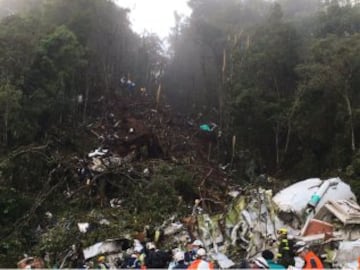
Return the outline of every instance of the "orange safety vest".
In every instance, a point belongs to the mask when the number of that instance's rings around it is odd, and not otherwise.
[[[191,263],[187,269],[188,270],[193,270],[204,269],[213,270],[214,268],[213,263],[205,261],[206,260],[197,259]]]
[[[324,267],[321,261],[317,255],[313,252],[312,251],[308,251],[305,255],[304,258],[305,264],[303,268],[304,269],[324,269]]]

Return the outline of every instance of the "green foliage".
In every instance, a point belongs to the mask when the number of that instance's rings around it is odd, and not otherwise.
[[[60,163],[64,156],[82,153],[89,150],[89,143],[93,146],[94,140],[87,134],[80,133],[76,128],[84,121],[99,116],[104,108],[94,109],[91,105],[102,96],[109,99],[120,86],[120,77],[129,74],[132,80],[141,84],[152,83],[164,65],[164,57],[161,51],[160,41],[154,34],[141,38],[132,32],[128,18],[128,10],[118,7],[113,1],[103,0],[84,0],[74,1],[52,0],[1,0],[0,23],[0,84],[1,184],[7,194],[3,194],[1,209],[4,217],[1,232],[4,237],[1,247],[0,266],[14,267],[14,263],[23,252],[41,255],[45,249],[61,255],[74,241],[73,235],[78,234],[76,225],[71,218],[80,219],[81,214],[87,220],[98,222],[97,217],[87,216],[88,206],[97,207],[96,203],[87,196],[79,196],[85,203],[76,198],[70,201],[73,211],[69,210],[66,202],[58,204],[63,201],[63,183],[74,186],[79,184],[70,171],[65,171],[60,164],[53,173],[55,163]],[[104,227],[101,234],[93,232],[89,233],[89,237],[78,238],[85,245],[121,234],[120,230],[127,224],[136,224],[134,217],[124,211],[118,215],[126,219],[114,221],[110,213],[104,216],[112,221],[111,226]],[[171,185],[167,187],[171,199],[163,203],[164,197],[159,195],[162,182],[148,185],[149,199],[154,205],[158,202],[168,205],[178,198]],[[58,220],[58,224],[47,223],[43,216],[46,211],[51,211]],[[160,218],[154,207],[149,219]],[[166,206],[162,216],[168,216],[170,207]],[[44,235],[35,233],[39,225]],[[80,94],[83,98],[83,103],[77,101]],[[130,190],[135,192],[135,186],[130,184]],[[45,196],[52,190],[51,197]],[[123,195],[132,195],[125,191]],[[37,146],[44,145],[42,149]]]
[[[70,170],[49,176],[55,165],[66,155],[88,151],[88,142],[92,145],[93,139],[85,140],[76,127],[104,114],[106,109],[93,106],[99,98],[109,99],[120,90],[119,79],[126,74],[139,85],[154,91],[163,82],[170,101],[193,119],[218,122],[224,134],[217,148],[240,172],[251,180],[263,172],[301,178],[342,173],[359,195],[359,178],[360,112],[359,108],[360,66],[360,6],[327,5],[319,8],[319,1],[281,0],[280,5],[261,0],[192,0],[188,2],[193,12],[188,20],[177,15],[177,24],[171,36],[171,59],[164,56],[160,39],[152,33],[141,37],[131,32],[128,11],[107,0],[2,0],[0,14],[0,95],[1,170],[0,209],[3,215],[0,233],[5,236],[0,246],[0,266],[13,266],[20,253],[31,251],[37,256],[46,250],[61,255],[75,242],[85,246],[107,238],[114,238],[137,229],[141,230],[147,223],[158,224],[176,212],[181,214],[197,195],[193,182],[193,177],[187,168],[159,162],[151,168],[151,177],[130,179],[115,173],[99,179],[99,184],[111,184],[112,189],[107,195],[124,199],[124,209],[99,208],[99,203],[85,191],[57,207],[57,203],[63,200],[62,190],[46,199],[43,207],[36,208],[31,217],[18,227],[12,228],[52,187],[79,186]],[[79,234],[75,220],[97,224],[98,229],[83,235]],[[234,134],[237,139],[233,158],[229,156],[230,141]],[[57,221],[44,220],[43,215],[48,209],[54,213]],[[36,143],[49,146],[46,151],[32,150]],[[110,225],[99,225],[99,220],[104,218],[110,221]],[[44,233],[39,235],[34,233],[39,224]],[[80,94],[83,99],[82,103],[76,100]],[[10,9],[18,14],[8,14]]]
[[[182,167],[171,167],[165,164],[158,164],[158,167],[154,173],[149,184],[145,184],[142,188],[135,187],[126,201],[129,209],[133,209],[133,214],[139,218],[138,223],[143,225],[150,224],[158,224],[165,220],[175,213],[181,215],[184,211],[187,203],[192,203],[193,199],[196,197],[191,175]]]
[[[17,121],[19,116],[19,112],[21,108],[20,101],[23,93],[8,82],[7,82],[0,86],[0,115],[2,119],[1,124],[1,128],[3,136],[2,137],[2,141],[6,146],[8,143],[8,138],[9,136],[13,138],[17,137],[17,131],[19,123]]]
[[[71,211],[67,210],[63,212],[59,212],[54,218],[56,220],[51,220],[45,229],[44,233],[42,233],[33,249],[34,254],[40,255],[48,251],[51,255],[52,259],[56,259],[60,254],[61,259],[70,248],[74,245],[84,247],[86,247],[105,240],[106,239],[111,239],[122,238],[130,235],[130,231],[126,229],[125,224],[132,224],[134,220],[128,213],[120,209],[102,209],[104,210],[94,209],[90,212],[82,212],[81,209],[76,208]],[[91,226],[86,233],[81,233],[76,222],[87,222]],[[110,224],[101,224],[101,222],[106,220]]]
[[[360,29],[360,6],[356,4],[353,8],[351,5],[341,6],[336,3],[327,7],[326,10],[320,13],[314,26],[315,30],[315,34],[319,37],[325,37],[329,34],[334,34],[338,36],[345,36],[354,34],[359,33]]]
[[[39,33],[42,28],[39,20],[31,17],[23,18],[15,15],[6,18],[1,22],[0,27],[0,81],[8,81],[17,87],[23,86],[25,73],[29,71],[29,66],[31,63],[39,37]]]
[[[234,130],[239,136],[239,141],[244,143],[240,147],[251,148],[256,151],[260,151],[262,156],[266,159],[271,166],[278,162],[274,153],[284,146],[282,146],[281,137],[286,137],[287,119],[290,105],[292,101],[295,85],[294,83],[296,78],[294,70],[298,58],[296,49],[297,45],[297,38],[295,30],[289,24],[282,22],[282,13],[279,5],[275,5],[266,24],[257,27],[244,38],[236,51],[235,66],[236,77],[231,92],[233,103],[232,111],[235,115],[235,123],[239,123]],[[278,147],[274,144],[278,142]]]
[[[360,69],[359,40],[359,34],[342,38],[330,36],[325,39],[318,40],[313,46],[309,61],[305,64],[298,66],[298,74],[302,78],[299,87],[303,93],[302,100],[298,109],[298,113],[296,119],[298,128],[296,132],[300,137],[309,139],[303,142],[308,144],[322,162],[328,162],[330,163],[321,165],[327,167],[341,167],[345,166],[351,157],[352,131],[358,139],[357,130],[357,123],[354,122],[353,104],[357,104],[359,100],[359,96],[357,90],[358,80],[355,75],[359,73]],[[310,101],[322,105],[320,106],[310,106]],[[331,153],[332,158],[324,158]],[[337,158],[340,151],[342,158]],[[351,129],[355,126],[354,130]]]
[[[351,162],[345,169],[343,173],[344,177],[347,179],[348,179],[349,184],[350,184],[353,191],[357,196],[358,197],[360,193],[360,155],[357,151],[356,155],[355,153]]]
[[[169,97],[174,105],[179,109],[189,113],[197,114],[201,110],[204,114],[208,114],[215,107],[222,115],[225,96],[223,89],[224,83],[227,78],[222,76],[222,72],[224,57],[224,52],[243,34],[244,29],[263,20],[266,12],[269,6],[268,2],[260,0],[253,1],[221,0],[193,0],[188,3],[193,11],[191,17],[188,21],[182,20],[178,20],[178,24],[174,30],[171,40],[174,55],[172,58],[165,74],[166,89]],[[219,115],[212,115],[212,118],[219,122]],[[228,68],[233,64],[227,63]],[[230,58],[228,53],[228,62]]]
[[[2,187],[0,189],[0,212],[2,217],[0,223],[3,230],[1,232],[2,236],[5,232],[4,229],[6,229],[6,224],[13,223],[17,218],[25,213],[27,209],[27,205],[29,205],[31,198],[25,196],[14,188]]]
[[[194,104],[204,102],[205,106],[184,106],[188,112],[205,112],[205,118],[210,118],[214,116],[206,111],[206,106],[213,106],[221,110],[221,98],[225,97],[228,110],[226,114],[228,123],[224,128],[229,142],[232,134],[237,136],[235,160],[239,161],[244,176],[251,161],[256,163],[258,168],[266,168],[268,173],[279,173],[300,178],[316,175],[327,175],[331,172],[337,172],[337,168],[344,169],[351,161],[358,146],[359,136],[359,116],[357,108],[359,101],[357,90],[359,86],[359,53],[359,6],[341,5],[335,1],[325,5],[318,1],[283,0],[276,4],[265,5],[259,1],[213,1],[192,0],[189,6],[194,10],[189,21],[179,20],[172,37],[173,58],[168,70],[167,83],[174,88],[174,100],[179,103],[182,97]],[[224,51],[226,51],[226,65],[224,65]],[[249,11],[250,17],[246,16],[245,11]]]
[[[71,111],[74,106],[76,92],[75,87],[78,73],[86,63],[84,59],[84,50],[73,33],[64,26],[60,26],[54,30],[54,32],[48,35],[41,41],[28,79],[31,83],[32,89],[27,94],[29,98],[27,106],[34,108],[36,113],[42,118],[46,115],[46,124],[53,123],[62,122]],[[33,102],[36,102],[37,106],[35,108]]]
[[[27,211],[29,206],[32,202],[31,196],[24,195],[23,193],[19,191],[14,188],[4,186],[0,188],[0,211],[1,215],[0,226],[0,233],[2,240],[0,246],[0,266],[15,267],[16,261],[13,259],[19,257],[19,251],[22,250],[26,243],[22,235],[15,235],[10,238],[5,238],[9,233],[13,231],[13,226],[19,217],[24,215]]]

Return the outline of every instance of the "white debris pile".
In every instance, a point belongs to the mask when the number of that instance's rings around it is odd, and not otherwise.
[[[201,240],[209,255],[222,268],[233,267],[239,255],[234,256],[233,251],[241,252],[241,258],[249,259],[258,256],[261,251],[269,249],[277,253],[278,232],[280,228],[286,228],[289,236],[307,243],[311,248],[315,248],[319,254],[327,254],[326,262],[335,267],[352,269],[360,255],[360,206],[356,203],[356,198],[350,187],[339,178],[324,180],[317,178],[311,178],[294,184],[282,190],[273,197],[272,190],[266,190],[261,188],[244,190],[232,190],[228,193],[231,200],[222,213],[208,213],[203,209],[199,209],[201,199],[196,199],[191,216],[182,219],[182,222],[177,221],[175,216],[165,221],[156,231],[154,241],[158,241],[160,231],[165,238],[166,243],[174,246],[183,244],[195,237]],[[117,243],[112,240],[98,243],[83,250],[85,259],[93,257],[99,254],[106,254],[115,258],[128,247],[121,244],[122,240]],[[136,241],[135,246],[141,244]]]
[[[279,209],[279,215],[283,218],[285,222],[291,221],[293,228],[305,224],[308,213],[313,210],[316,212],[320,210],[329,200],[351,200],[356,202],[356,198],[351,190],[350,186],[345,183],[339,178],[333,178],[326,180],[322,180],[318,178],[313,178],[298,182],[282,190],[274,196],[273,201]]]
[[[197,215],[198,229],[197,234],[207,248],[215,254],[219,252],[226,254],[228,250],[240,247],[245,253],[247,258],[252,258],[265,249],[272,249],[276,252],[277,230],[283,227],[287,228],[289,235],[298,240],[302,240],[310,245],[314,245],[325,254],[329,244],[340,243],[341,248],[337,249],[332,245],[330,249],[338,255],[328,259],[333,265],[345,266],[345,262],[351,262],[353,258],[342,259],[347,253],[342,251],[345,241],[349,241],[349,245],[356,246],[360,244],[353,241],[360,239],[360,206],[356,203],[356,198],[349,185],[345,183],[339,178],[334,178],[323,180],[316,178],[311,178],[294,184],[282,190],[273,197],[271,190],[257,189],[245,191],[247,192],[230,191],[229,195],[234,198],[225,213],[215,214],[202,213]],[[360,256],[360,247],[358,253],[354,252],[353,256]]]

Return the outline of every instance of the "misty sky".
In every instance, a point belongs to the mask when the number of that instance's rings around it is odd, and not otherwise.
[[[188,16],[191,12],[190,8],[186,4],[188,0],[117,0],[117,3],[121,6],[129,8],[131,10],[130,17],[132,27],[134,31],[140,34],[146,30],[150,32],[154,32],[162,38],[168,35],[171,27],[174,26],[174,11],[176,10],[180,14]]]

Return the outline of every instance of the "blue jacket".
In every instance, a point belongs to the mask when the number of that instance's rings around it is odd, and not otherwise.
[[[277,263],[272,260],[266,260],[268,264],[270,270],[271,269],[281,269],[285,270],[286,268],[282,265]]]

